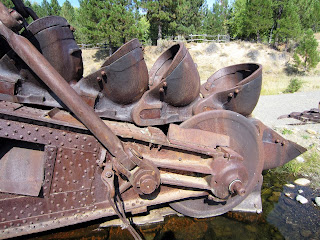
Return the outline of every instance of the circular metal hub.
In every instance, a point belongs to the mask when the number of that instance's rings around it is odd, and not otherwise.
[[[239,191],[240,194],[233,194],[228,200],[221,202],[211,200],[207,197],[192,199],[187,199],[172,203],[170,203],[170,206],[177,211],[187,216],[202,218],[210,217],[220,215],[231,210],[243,201],[253,190],[259,181],[263,166],[263,153],[262,144],[259,138],[259,134],[256,128],[248,119],[237,113],[225,110],[216,110],[202,113],[194,116],[181,124],[180,127],[198,129],[226,135],[230,136],[230,148],[235,151],[243,157],[243,166],[245,167],[248,174],[248,181],[245,186],[237,184],[232,184],[232,189],[235,192]]]

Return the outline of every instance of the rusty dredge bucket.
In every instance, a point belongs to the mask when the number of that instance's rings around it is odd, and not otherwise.
[[[277,167],[289,161],[306,150],[302,147],[283,138],[259,121],[249,117],[259,98],[262,78],[262,65],[251,63],[235,65],[220,70],[212,75],[202,87],[197,69],[186,47],[180,43],[171,47],[160,56],[149,72],[144,61],[142,47],[136,38],[129,41],[108,58],[98,71],[84,77],[81,52],[76,43],[69,25],[64,18],[52,16],[38,19],[37,15],[19,0],[14,0],[15,10],[8,10],[0,1],[0,136],[1,146],[0,169],[0,238],[7,238],[39,232],[110,216],[117,215],[136,240],[141,238],[126,218],[126,214],[147,213],[150,206],[167,204],[176,211],[188,216],[200,218],[216,216],[231,210],[261,211],[259,203],[259,194],[262,181],[262,170]],[[30,16],[35,20],[29,25],[24,19]]]

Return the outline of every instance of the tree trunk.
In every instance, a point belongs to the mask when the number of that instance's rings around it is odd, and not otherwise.
[[[274,28],[275,24],[274,23],[270,32],[269,40],[269,44],[271,44],[273,33]]]
[[[161,39],[162,39],[162,27],[160,23],[158,25],[158,40]]]

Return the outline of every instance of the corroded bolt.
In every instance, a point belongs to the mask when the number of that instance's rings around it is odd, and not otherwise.
[[[160,88],[159,91],[160,93],[164,93],[164,89],[162,88]]]
[[[229,93],[228,96],[229,97],[233,98],[232,97],[234,96],[233,93]]]
[[[276,138],[275,143],[279,143],[280,141],[281,140],[277,139]]]
[[[105,71],[101,71],[101,75],[104,77],[107,75]]]
[[[163,87],[167,87],[167,82],[163,82]]]
[[[111,178],[113,176],[113,172],[109,171],[108,170],[105,174],[105,175],[107,178]]]
[[[229,189],[230,191],[235,193],[240,196],[244,196],[246,192],[246,191],[241,181],[239,180],[235,180],[237,181],[232,182],[229,187]]]
[[[235,92],[237,94],[241,91],[238,89],[236,89]]]

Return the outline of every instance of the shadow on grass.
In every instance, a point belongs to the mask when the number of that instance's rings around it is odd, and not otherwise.
[[[298,71],[300,70],[293,65],[289,63],[287,63],[284,69],[285,72],[287,76],[304,76],[305,74],[305,72],[303,71]]]
[[[99,61],[107,59],[111,54],[110,53],[112,52],[108,49],[103,48],[101,49],[100,49],[93,55],[94,59],[95,62],[99,62]]]

